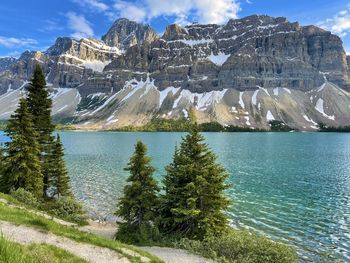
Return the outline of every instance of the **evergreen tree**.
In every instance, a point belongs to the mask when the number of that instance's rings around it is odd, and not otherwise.
[[[165,230],[173,232],[189,238],[201,239],[210,234],[220,234],[226,229],[228,222],[227,218],[224,213],[230,203],[224,192],[230,186],[224,183],[228,175],[223,167],[215,162],[217,158],[204,142],[204,138],[199,131],[198,125],[195,122],[191,127],[188,135],[183,140],[179,149],[176,148],[172,163],[166,167],[166,175],[164,179],[165,194],[162,199],[162,215],[161,226]]]
[[[38,140],[40,148],[40,159],[42,167],[42,171],[44,175],[44,186],[43,190],[45,196],[49,185],[49,177],[50,171],[48,170],[52,167],[48,163],[49,156],[51,153],[51,149],[53,142],[53,138],[52,133],[54,130],[54,125],[52,124],[51,115],[52,101],[49,96],[49,93],[46,87],[46,83],[44,74],[40,65],[36,65],[31,82],[27,87],[28,94],[27,98],[29,111],[33,116],[33,120],[34,128],[38,135]]]
[[[35,197],[40,198],[42,197],[43,185],[43,176],[41,170],[40,162],[38,157],[40,152],[39,145],[37,141],[37,134],[33,127],[32,117],[28,109],[27,101],[21,97],[19,104],[19,106],[9,121],[5,130],[6,135],[10,137],[11,141],[6,143],[7,151],[5,158],[6,165],[3,173],[1,185],[2,191],[8,193],[12,190],[17,190],[18,188],[22,188],[33,193]]]
[[[159,190],[156,180],[152,176],[155,170],[150,164],[151,160],[147,155],[147,150],[146,145],[139,140],[135,146],[135,151],[130,160],[125,170],[130,172],[130,176],[127,180],[130,184],[126,185],[124,189],[124,195],[121,199],[117,210],[116,215],[122,217],[125,221],[127,225],[138,228],[144,223],[154,219],[157,205],[157,193]]]
[[[5,165],[4,160],[4,153],[2,143],[0,146],[0,192],[2,191],[1,187],[3,184],[2,180],[3,176],[4,169]]]
[[[50,182],[53,187],[54,195],[58,197],[67,196],[72,196],[70,185],[70,181],[66,167],[64,159],[64,149],[59,135],[57,135],[57,138],[53,145],[52,149],[52,153],[49,158],[47,162],[51,168],[47,170],[49,170],[49,174]]]

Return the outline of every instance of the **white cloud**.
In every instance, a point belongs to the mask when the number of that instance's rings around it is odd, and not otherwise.
[[[118,1],[115,1],[114,8],[116,9],[118,17],[128,18],[133,20],[134,21],[139,22],[143,22],[146,16],[146,13],[143,7],[136,4],[120,0],[116,0]],[[115,14],[111,13],[109,14],[112,16]]]
[[[107,5],[101,1],[97,0],[72,0],[73,2],[78,4],[83,7],[86,7],[94,11],[96,11],[103,12],[108,10],[109,9],[108,5]]]
[[[337,34],[342,37],[345,37],[350,31],[350,3],[347,8],[339,12],[331,18],[325,20],[318,23],[319,26],[327,30],[329,30],[333,33]]]
[[[161,0],[163,1],[155,0],[148,0],[129,2],[121,0],[116,0],[114,6],[116,17],[125,17],[139,22],[144,21],[148,22],[153,19],[159,17],[174,17],[176,23],[185,24],[195,21],[205,24],[208,23],[216,23],[221,24],[232,18],[237,18],[237,14],[240,10],[240,6],[237,0],[214,0],[216,1],[208,0]]]
[[[48,19],[44,21],[43,20],[44,25],[43,27],[38,29],[38,31],[42,32],[46,32],[59,31],[64,29],[64,28],[60,23],[58,20],[54,19]]]
[[[0,36],[0,46],[3,46],[7,48],[20,47],[32,47],[39,43],[35,40],[30,38],[22,38],[8,37]]]
[[[86,20],[84,16],[80,15],[75,14],[77,13],[71,12],[69,12],[65,15],[68,19],[68,25],[70,29],[74,31],[74,33],[70,36],[77,38],[81,38],[90,37],[94,35],[93,29],[92,28],[90,22]]]

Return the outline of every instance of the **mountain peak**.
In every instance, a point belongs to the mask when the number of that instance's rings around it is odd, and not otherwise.
[[[135,22],[130,20],[126,18],[119,18],[114,22],[112,26],[109,30],[102,38],[102,39],[107,45],[120,48],[121,49],[126,49],[131,46],[138,44],[150,43],[159,38],[158,34],[148,25]]]

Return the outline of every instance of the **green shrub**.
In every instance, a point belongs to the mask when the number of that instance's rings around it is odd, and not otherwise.
[[[291,128],[283,122],[281,121],[275,120],[273,120],[269,122],[269,124],[271,131],[278,132],[288,132],[294,130]]]
[[[41,206],[42,209],[47,211],[54,215],[68,220],[73,222],[82,223],[86,220],[86,216],[81,204],[72,197],[62,197],[58,199],[50,201],[51,202],[46,202],[42,208]]]
[[[29,206],[33,207],[37,207],[39,206],[39,202],[34,195],[30,192],[29,192],[22,188],[20,188],[15,191],[11,192],[11,196],[13,197],[20,202]]]
[[[120,241],[124,243],[138,245],[149,246],[157,244],[157,245],[161,243],[162,238],[158,228],[150,223],[145,223],[141,225],[139,229],[136,228],[123,223],[120,223],[115,238]]]
[[[187,239],[183,239],[176,243],[176,247],[192,251],[196,253],[216,260],[225,263],[229,262],[260,263],[289,263],[296,262],[297,256],[295,252],[286,245],[272,241],[264,237],[242,230],[232,230],[220,237],[209,237],[202,241],[196,241]]]

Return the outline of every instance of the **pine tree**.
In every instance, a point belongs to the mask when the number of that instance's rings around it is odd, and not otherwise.
[[[65,196],[73,196],[70,187],[70,181],[66,167],[64,159],[64,149],[59,135],[58,134],[56,140],[54,143],[52,149],[52,153],[49,158],[47,162],[50,166],[49,173],[50,183],[54,190],[54,196],[57,196],[59,198]]]
[[[161,226],[166,231],[174,232],[183,236],[196,239],[201,239],[210,234],[218,234],[222,232],[226,229],[228,222],[227,218],[224,213],[230,203],[224,192],[230,185],[224,184],[228,175],[223,167],[215,162],[217,158],[204,142],[204,138],[199,131],[198,125],[195,122],[191,127],[188,135],[183,140],[179,149],[176,148],[172,163],[166,167],[166,175],[164,179],[164,186],[165,193],[162,198],[162,215]]]
[[[9,121],[5,130],[6,135],[10,137],[11,141],[6,143],[7,151],[5,158],[6,165],[4,170],[1,184],[2,186],[2,191],[7,193],[13,190],[17,190],[18,188],[22,188],[33,193],[35,197],[40,198],[42,197],[43,187],[43,176],[41,170],[40,162],[38,157],[40,152],[39,145],[37,141],[37,134],[33,127],[32,117],[28,110],[27,100],[21,98],[19,104],[19,106]]]
[[[53,138],[52,133],[54,130],[54,125],[52,124],[51,115],[52,101],[49,96],[49,93],[46,87],[46,83],[44,74],[40,65],[36,65],[31,82],[27,87],[28,94],[27,98],[29,111],[33,116],[33,120],[34,128],[38,135],[38,140],[40,148],[40,159],[42,167],[42,171],[44,175],[44,195],[46,195],[49,184],[50,165],[48,163],[48,157],[51,153],[51,149],[53,142]]]
[[[124,189],[124,195],[121,199],[117,210],[116,215],[122,217],[125,221],[127,225],[138,228],[144,223],[154,219],[157,205],[157,193],[159,190],[156,180],[152,176],[155,170],[150,164],[151,160],[147,155],[147,150],[146,145],[139,140],[135,146],[135,151],[130,160],[125,170],[130,172],[130,176],[127,180],[130,184],[126,185]]]
[[[3,178],[3,174],[5,166],[4,157],[4,153],[2,143],[0,146],[0,192],[2,192],[2,188],[3,182],[2,183]]]

